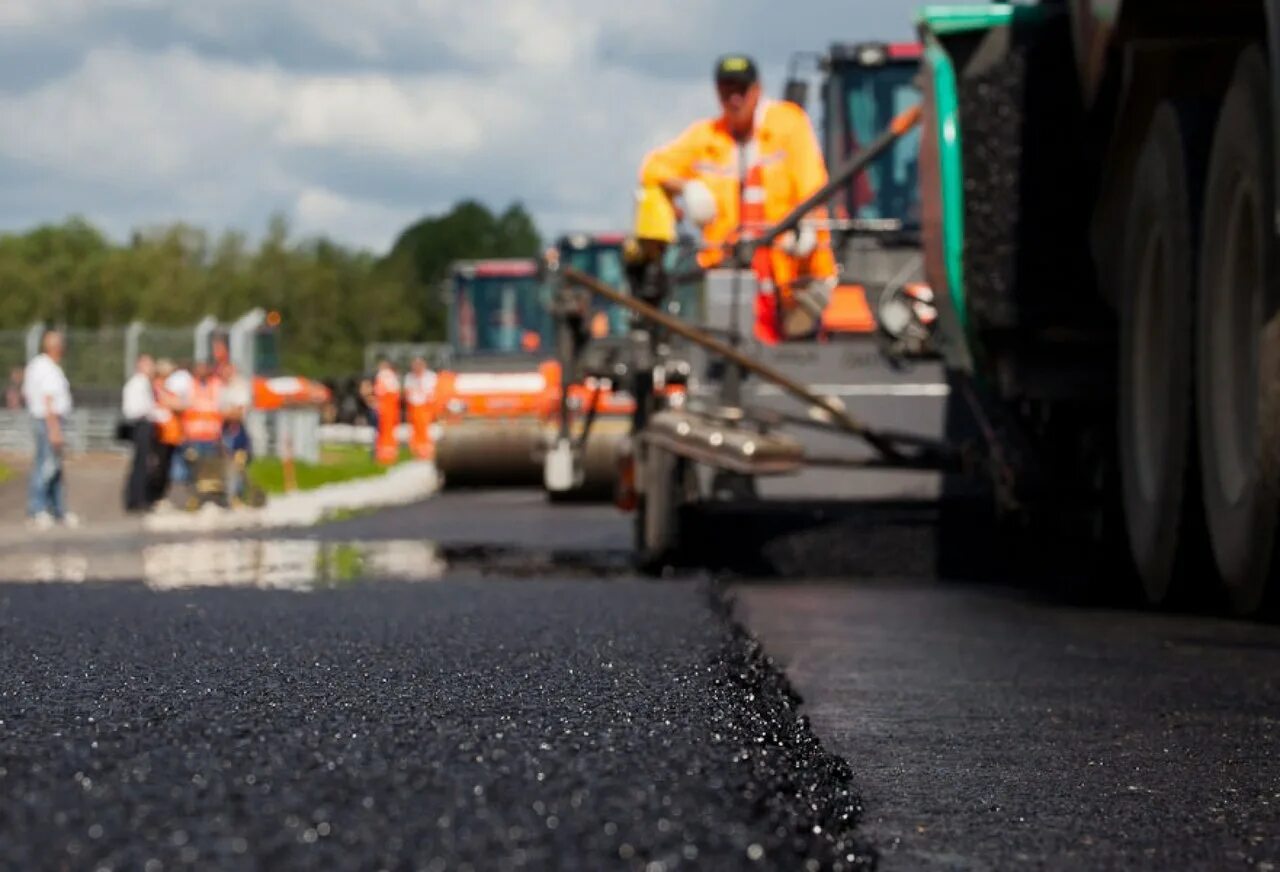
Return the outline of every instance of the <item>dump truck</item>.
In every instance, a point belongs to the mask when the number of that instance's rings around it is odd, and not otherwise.
[[[445,291],[451,364],[438,374],[433,403],[438,432],[436,464],[446,488],[462,486],[537,486],[541,481],[546,416],[554,398],[558,378],[555,372],[552,320],[537,258],[492,258],[453,263]]]
[[[920,164],[927,280],[941,304],[947,366],[971,379],[994,416],[1018,502],[1033,519],[1085,511],[1098,550],[1115,546],[1118,563],[1152,606],[1218,590],[1238,613],[1251,616],[1276,600],[1280,441],[1277,224],[1275,143],[1280,82],[1280,0],[1044,0],[1037,2],[927,7],[916,16],[924,50],[924,104]]]

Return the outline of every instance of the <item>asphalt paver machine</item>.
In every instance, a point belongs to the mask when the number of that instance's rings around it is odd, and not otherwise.
[[[813,381],[823,342],[786,342],[764,349],[744,339],[740,321],[756,286],[747,267],[757,246],[769,246],[818,207],[826,204],[860,172],[914,130],[921,113],[916,105],[895,117],[885,131],[831,173],[829,182],[777,225],[750,239],[741,239],[726,250],[729,269],[697,270],[694,243],[665,231],[649,233],[638,209],[636,234],[625,242],[628,290],[623,292],[562,261],[551,268],[558,355],[567,377],[608,375],[626,386],[635,399],[630,432],[619,453],[618,505],[635,513],[635,550],[640,563],[651,568],[666,563],[681,552],[683,508],[699,502],[757,499],[759,482],[796,475],[805,471],[887,469],[958,471],[972,466],[974,452],[936,437],[876,428],[852,414],[839,394]],[[605,349],[593,343],[584,298],[600,299],[627,310],[633,318],[626,340]],[[701,283],[705,324],[680,318],[678,286]],[[571,442],[562,459],[562,472],[568,476],[581,459]],[[943,305],[937,320],[944,331],[953,320]],[[817,433],[827,440],[816,447],[801,433]],[[717,312],[717,292],[730,298]],[[831,362],[839,370],[848,360],[837,355]],[[765,397],[790,400],[791,406],[765,401]],[[857,445],[862,451],[829,449]]]

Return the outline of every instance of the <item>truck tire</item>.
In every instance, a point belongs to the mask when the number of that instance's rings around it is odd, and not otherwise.
[[[1213,555],[1233,610],[1242,615],[1255,614],[1275,592],[1277,490],[1280,486],[1280,339],[1273,321],[1280,306],[1276,285],[1277,249],[1272,229],[1275,175],[1268,66],[1261,50],[1252,47],[1242,54],[1222,106],[1210,160],[1206,198],[1200,281],[1202,291],[1198,322],[1198,417],[1204,499]]]
[[[1134,170],[1123,248],[1119,316],[1118,443],[1123,504],[1129,552],[1147,602],[1156,606],[1171,605],[1190,591],[1195,561],[1189,558],[1201,521],[1194,463],[1194,367],[1192,362],[1197,188],[1203,176],[1195,156],[1206,151],[1209,125],[1195,125],[1184,109],[1166,101],[1156,111]]]

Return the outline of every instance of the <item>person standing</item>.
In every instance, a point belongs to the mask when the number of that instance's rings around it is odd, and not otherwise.
[[[202,361],[195,364],[194,377],[185,398],[181,415],[184,441],[182,451],[186,466],[186,483],[195,483],[200,460],[220,456],[222,451],[223,409],[223,385],[208,361]]]
[[[156,404],[153,416],[155,427],[154,462],[149,480],[148,503],[158,508],[166,505],[163,501],[167,493],[177,452],[182,440],[182,425],[176,410],[180,409],[180,402],[169,386],[170,380],[176,371],[175,365],[171,360],[163,358],[156,362],[153,383]]]
[[[188,469],[182,444],[185,440],[185,427],[182,423],[183,415],[190,400],[191,391],[195,380],[192,373],[195,367],[194,363],[186,361],[176,365],[174,369],[166,378],[164,384],[165,391],[171,402],[170,406],[179,422],[180,439],[172,455],[168,481],[173,484],[189,483]]]
[[[127,381],[122,391],[122,415],[130,428],[134,454],[132,464],[125,483],[124,502],[126,512],[143,512],[150,507],[148,477],[155,445],[154,418],[156,403],[153,383],[154,365],[152,358],[145,353],[138,356],[134,373]]]
[[[16,366],[11,372],[5,396],[5,405],[8,410],[15,411],[22,409],[24,405],[22,397],[22,387],[24,376],[24,369]]]
[[[681,197],[689,217],[701,227],[705,247],[697,257],[704,270],[723,264],[724,245],[757,237],[824,186],[828,179],[826,165],[810,119],[802,108],[790,102],[764,99],[755,61],[743,55],[721,56],[713,70],[721,114],[693,123],[678,138],[647,153],[639,171],[641,187],[658,186],[672,198]],[[812,210],[796,231],[785,234],[773,245],[756,250],[751,267],[757,279],[755,336],[766,344],[815,336],[839,275],[828,230],[824,226],[828,216],[825,205]]]
[[[400,422],[401,398],[401,381],[390,361],[384,357],[379,363],[373,386],[378,418],[378,428],[375,440],[375,461],[386,466],[392,464],[398,459],[399,447],[396,432]]]
[[[28,522],[38,529],[47,529],[59,522],[69,527],[78,526],[78,518],[65,509],[63,469],[66,419],[73,409],[69,383],[61,366],[64,349],[63,335],[54,329],[44,333],[41,344],[42,352],[29,362],[24,372],[22,392],[25,404],[31,417],[35,447],[35,456],[28,483]]]
[[[252,459],[252,445],[247,428],[247,416],[253,402],[251,384],[238,371],[234,364],[227,360],[220,365],[220,376],[223,384],[222,405],[224,416],[222,435],[222,447],[227,460],[226,475],[226,487],[229,506],[243,505],[247,483],[247,468]]]
[[[428,369],[425,359],[421,357],[415,357],[412,362],[410,371],[404,377],[404,394],[407,413],[411,427],[410,448],[415,456],[422,459],[430,459],[434,453],[430,435],[431,417],[431,406],[437,378],[436,373]]]

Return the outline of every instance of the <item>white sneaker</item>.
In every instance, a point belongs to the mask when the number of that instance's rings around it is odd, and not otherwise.
[[[52,529],[55,523],[53,517],[47,512],[42,512],[27,519],[27,526],[33,529],[42,531]]]
[[[78,528],[81,523],[79,517],[75,514],[70,512],[66,512],[63,517],[62,522],[64,526],[71,529]]]

